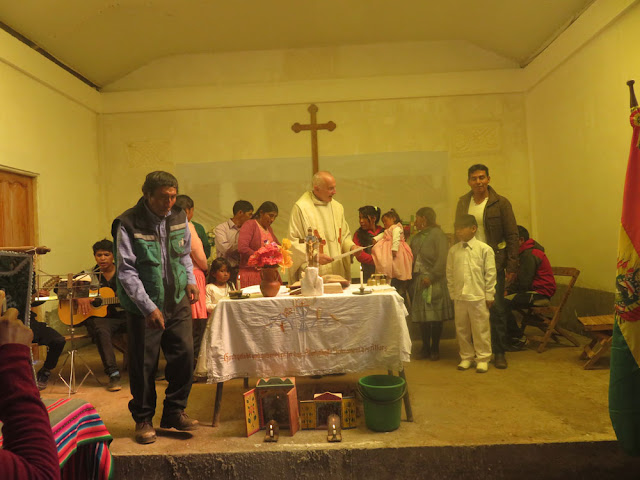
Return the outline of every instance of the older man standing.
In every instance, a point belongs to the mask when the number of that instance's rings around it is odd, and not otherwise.
[[[168,386],[165,392],[164,408],[160,424],[160,428],[174,428],[181,431],[192,430],[198,426],[197,420],[191,419],[184,411],[191,388],[193,375],[193,349],[191,312],[190,303],[195,303],[199,297],[190,256],[191,238],[185,211],[175,205],[178,188],[177,179],[168,172],[158,171],[148,174],[142,188],[143,196],[134,207],[126,211],[113,221],[112,230],[115,242],[115,254],[117,269],[117,290],[121,305],[127,313],[129,337],[129,351],[130,387],[133,398],[129,403],[129,408],[136,423],[135,438],[138,443],[147,444],[156,441],[156,434],[152,422],[156,406],[155,377],[161,347],[167,362],[165,373]]]
[[[517,271],[519,246],[517,225],[511,204],[508,199],[500,195],[489,185],[490,181],[489,170],[487,166],[480,164],[475,164],[468,168],[468,184],[471,188],[470,192],[460,197],[456,210],[456,218],[464,214],[470,214],[476,217],[478,225],[477,238],[491,246],[494,250],[497,275],[495,302],[490,316],[492,344],[495,367],[499,369],[507,368],[505,353],[507,346],[507,317],[504,300],[505,282],[510,283],[515,280]]]
[[[304,242],[308,229],[317,230],[318,234],[325,243],[323,253],[319,255],[320,275],[329,274],[337,274],[346,279],[351,279],[350,269],[351,261],[350,256],[334,261],[333,257],[356,248],[351,236],[349,227],[345,220],[343,206],[333,198],[336,193],[336,180],[328,171],[321,171],[313,175],[312,182],[312,190],[304,193],[296,202],[293,207],[289,224],[289,237],[292,241],[293,255],[293,265],[291,269],[296,278],[300,278],[301,273],[306,267],[306,248]]]

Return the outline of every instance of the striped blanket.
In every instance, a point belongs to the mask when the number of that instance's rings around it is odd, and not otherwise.
[[[112,437],[93,406],[89,403],[81,399],[43,399],[49,415],[55,442],[57,447],[62,476],[62,480],[79,478],[97,480],[106,480],[112,478],[112,460],[109,448]],[[0,446],[2,446],[2,437],[0,437]]]

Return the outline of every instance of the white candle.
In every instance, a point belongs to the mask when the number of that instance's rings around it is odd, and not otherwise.
[[[361,265],[360,267],[360,287],[362,290],[363,286],[363,270]]]
[[[240,280],[240,274],[238,274],[236,288],[236,290],[240,290],[240,285],[241,287]]]

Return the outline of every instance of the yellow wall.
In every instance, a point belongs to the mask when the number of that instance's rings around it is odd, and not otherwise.
[[[583,270],[580,285],[612,291],[620,197],[630,133],[627,120],[626,78],[639,77],[634,45],[640,9],[633,0],[598,1],[524,71],[494,60],[490,70],[442,71],[430,65],[417,69],[409,52],[416,51],[425,59],[435,51],[431,46],[403,46],[392,71],[381,69],[363,52],[325,51],[321,59],[354,55],[360,60],[321,78],[308,72],[316,52],[304,51],[248,54],[198,61],[194,58],[161,60],[129,75],[107,93],[96,93],[8,35],[0,31],[0,97],[4,108],[0,121],[0,163],[39,174],[38,203],[40,241],[54,247],[54,253],[44,261],[50,271],[71,271],[88,265],[88,246],[97,238],[108,235],[111,219],[138,199],[144,174],[157,168],[172,171],[182,163],[308,157],[309,135],[291,133],[290,124],[307,119],[306,106],[313,101],[320,107],[319,120],[334,119],[339,129],[320,138],[320,157],[384,152],[445,151],[449,153],[449,204],[466,191],[466,167],[475,162],[490,165],[493,186],[512,201],[518,219],[547,247],[552,263],[577,266]],[[254,59],[280,57],[281,78],[268,78],[263,61],[248,74],[241,67],[247,56]],[[191,65],[191,69],[158,84],[159,73],[178,65]],[[218,76],[220,64],[230,68],[238,61],[236,82]],[[371,50],[389,56],[388,45]],[[416,208],[424,203],[417,191]],[[195,76],[205,71],[205,82]],[[451,219],[440,219],[446,227]]]
[[[40,267],[51,274],[64,274],[92,266],[92,256],[90,246],[101,233],[104,220],[103,192],[99,186],[97,130],[97,113],[93,110],[98,94],[4,32],[0,32],[0,103],[2,111],[0,115],[0,166],[24,170],[36,175],[37,191],[38,241],[52,248],[52,252],[41,259]]]
[[[526,100],[528,132],[530,144],[533,215],[536,221],[535,236],[547,248],[552,264],[578,267],[582,271],[579,281],[580,286],[610,291],[614,290],[617,243],[622,194],[631,133],[628,117],[628,92],[625,82],[633,78],[640,80],[640,64],[638,60],[637,35],[640,22],[640,5],[635,5],[527,93]]]
[[[512,200],[518,217],[526,224],[530,224],[529,187],[528,178],[520,172],[528,170],[524,99],[522,94],[492,95],[331,102],[319,103],[319,121],[334,120],[338,126],[334,132],[320,134],[321,167],[322,157],[384,152],[449,151],[449,202],[454,208],[457,197],[467,192],[466,168],[473,163],[485,163],[490,166],[495,188]],[[144,174],[153,169],[175,170],[175,166],[184,163],[221,162],[219,174],[225,176],[224,163],[239,160],[260,160],[272,158],[310,158],[310,139],[308,134],[294,134],[290,127],[295,121],[308,122],[307,103],[265,106],[192,109],[162,112],[107,114],[101,117],[102,142],[104,155],[105,175],[120,186],[119,190],[107,192],[107,202],[110,215],[115,216],[139,198]],[[413,213],[429,202],[418,191],[407,193],[415,197]],[[251,199],[255,206],[265,200],[278,201],[277,192],[273,198]],[[447,231],[451,230],[452,218],[440,218]],[[278,224],[284,228],[289,218],[278,218]],[[266,166],[256,164],[255,176]],[[229,212],[233,202],[234,198],[228,201]],[[404,86],[399,82],[396,86],[400,91]],[[388,209],[394,205],[381,205]]]

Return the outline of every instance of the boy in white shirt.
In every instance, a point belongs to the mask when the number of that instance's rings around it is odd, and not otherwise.
[[[459,344],[461,361],[458,366],[459,370],[468,370],[475,360],[477,373],[487,373],[488,363],[492,355],[489,310],[494,302],[496,279],[495,254],[491,247],[475,238],[477,230],[477,221],[473,215],[466,214],[458,217],[455,223],[455,234],[460,242],[451,247],[448,253],[446,272],[448,287],[451,297],[454,301],[456,334]]]

